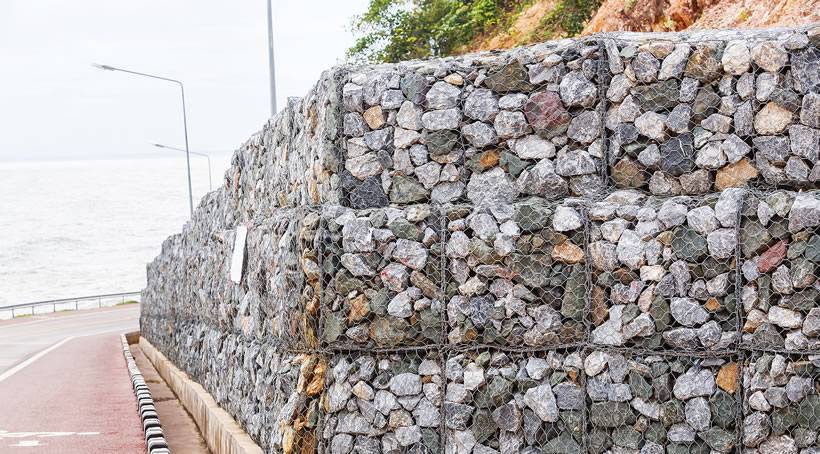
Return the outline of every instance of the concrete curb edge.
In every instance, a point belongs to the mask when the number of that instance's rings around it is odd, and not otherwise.
[[[198,383],[192,380],[189,376],[174,365],[146,339],[141,337],[139,343],[145,355],[168,385],[194,420],[207,444],[208,448],[215,454],[262,454],[263,451],[228,413],[220,407],[213,397]]]
[[[166,441],[150,390],[132,355],[126,335],[121,335],[121,339],[123,354],[125,358],[133,388],[137,399],[137,404],[144,433],[146,446],[149,454],[170,454],[171,452]]]

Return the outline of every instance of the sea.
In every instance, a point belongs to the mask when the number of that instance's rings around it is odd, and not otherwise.
[[[179,157],[94,160],[36,161],[0,161],[0,307],[45,300],[141,290],[146,284],[146,264],[159,254],[164,238],[180,231],[189,217],[188,189],[184,154]],[[208,166],[204,158],[192,156],[191,165],[194,205],[209,191]],[[213,185],[219,186],[230,161],[230,154],[211,157]]]

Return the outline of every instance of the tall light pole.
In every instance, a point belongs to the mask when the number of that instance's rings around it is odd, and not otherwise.
[[[187,151],[191,154],[204,157],[207,159],[208,168],[209,184],[209,190],[213,190],[212,184],[211,173],[212,175],[211,168],[211,163],[210,156],[204,153],[192,151]],[[166,149],[183,152],[187,150],[179,148],[165,145],[157,143],[152,143],[153,146],[160,148]]]
[[[181,90],[184,131],[187,172],[189,196],[189,206],[191,217],[193,214],[193,204],[190,163],[190,156],[187,125],[187,116],[185,98],[184,87],[182,82],[178,80],[150,74],[119,68],[107,65],[95,64],[93,66],[100,69],[110,71],[117,71],[139,76],[141,76],[161,80],[178,84]]]
[[[270,86],[271,117],[277,113],[276,97],[275,74],[273,36],[272,13],[271,0],[267,0],[267,15],[268,37],[268,52],[269,62]]]

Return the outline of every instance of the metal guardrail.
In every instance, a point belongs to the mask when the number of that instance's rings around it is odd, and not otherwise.
[[[92,302],[96,300],[98,309],[103,307],[103,300],[115,299],[119,298],[121,303],[128,301],[131,297],[135,297],[139,298],[141,291],[134,291],[130,292],[126,292],[105,294],[93,295],[78,297],[57,299],[34,302],[17,304],[13,305],[0,307],[0,312],[11,311],[11,319],[16,316],[15,311],[20,309],[31,308],[30,315],[35,315],[35,307],[47,306],[52,305],[52,312],[57,312],[57,306],[74,303],[74,310],[78,310],[81,303]],[[62,309],[66,311],[71,309]]]

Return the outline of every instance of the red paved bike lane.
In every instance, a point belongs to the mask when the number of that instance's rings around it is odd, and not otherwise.
[[[119,334],[107,334],[94,336],[73,338],[0,383],[0,453],[146,453],[141,424],[136,407],[136,402],[123,354]]]

